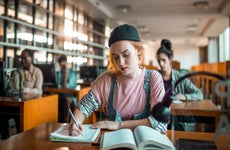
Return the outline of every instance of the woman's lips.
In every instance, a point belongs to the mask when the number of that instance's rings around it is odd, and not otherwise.
[[[123,71],[128,68],[126,67],[122,67],[121,70]]]

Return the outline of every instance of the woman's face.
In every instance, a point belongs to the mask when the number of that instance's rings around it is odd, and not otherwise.
[[[122,40],[124,41],[119,41],[112,44],[110,49],[112,54],[113,60],[116,66],[123,75],[131,78],[138,74],[139,70],[139,61],[137,51],[134,47],[130,41]]]
[[[23,52],[21,55],[21,62],[24,69],[29,69],[32,63],[32,59],[27,52]]]
[[[172,62],[171,58],[169,58],[165,53],[161,53],[157,55],[157,60],[160,67],[163,72],[171,71],[171,60]]]
[[[67,64],[67,61],[61,61],[60,63],[59,61],[60,68],[65,69]]]

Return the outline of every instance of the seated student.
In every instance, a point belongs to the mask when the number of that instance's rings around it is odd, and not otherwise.
[[[58,62],[60,67],[60,71],[57,72],[57,79],[58,87],[71,89],[75,89],[76,85],[77,85],[76,82],[77,78],[76,73],[72,68],[67,68],[67,57],[64,55],[60,55],[58,59]]]
[[[22,79],[22,93],[23,95],[28,94],[34,97],[38,96],[38,97],[42,95],[43,91],[42,92],[43,76],[41,70],[33,65],[32,62],[33,55],[32,51],[28,50],[24,50],[21,54],[21,61],[22,67],[20,71],[20,72]],[[20,124],[18,115],[8,115],[9,114],[2,116],[1,114],[0,119],[1,128],[0,126],[1,139],[5,139],[9,137],[9,125],[8,121],[10,118],[14,118],[16,123],[17,132],[19,132],[19,124]],[[15,74],[11,87],[11,88],[15,90],[19,90],[19,74]],[[4,111],[6,111],[13,114],[14,113],[15,114],[19,113],[19,110],[12,108],[6,108],[8,109]]]
[[[27,94],[42,95],[43,91],[42,89],[43,79],[43,75],[40,69],[33,65],[32,62],[33,56],[33,52],[29,50],[24,50],[21,55],[21,59],[22,67],[20,73],[21,71],[22,83],[22,93]],[[12,89],[19,89],[19,77],[17,73],[16,76],[14,78],[12,86]]]
[[[76,127],[71,120],[69,131],[71,135],[80,135],[83,129],[81,125],[85,119],[100,107],[102,107],[105,115],[110,120],[106,121],[100,121],[92,125],[92,128],[99,128],[112,130],[116,130],[124,128],[128,128],[133,129],[139,125],[143,125],[151,127],[161,132],[166,132],[167,128],[167,123],[157,121],[150,113],[153,107],[159,102],[161,102],[165,94],[163,82],[161,75],[156,70],[146,70],[143,64],[143,55],[144,49],[139,37],[138,32],[135,27],[125,24],[116,27],[111,33],[109,40],[109,47],[110,47],[108,71],[99,76],[96,80],[91,83],[91,89],[79,102],[74,112],[75,117],[81,128]]]
[[[60,67],[60,71],[57,71],[57,79],[58,87],[60,88],[75,89],[76,85],[77,85],[76,83],[77,79],[76,72],[72,71],[74,70],[70,68],[67,68],[67,58],[65,55],[62,55],[58,58],[58,62]],[[77,102],[76,95],[68,94],[59,94],[59,122],[69,122],[69,115],[68,108],[72,108],[76,106]]]
[[[156,54],[158,63],[160,67],[159,73],[160,72],[163,78],[165,90],[167,91],[175,84],[178,79],[184,75],[184,74],[172,68],[173,53],[172,46],[171,42],[167,39],[163,39],[161,42],[161,47],[158,49]],[[201,100],[203,99],[203,95],[202,91],[195,86],[189,79],[184,79],[179,83],[175,89],[173,89],[173,93],[169,93],[172,95],[173,95],[174,99],[179,100]],[[178,123],[180,124],[175,124],[175,129],[178,130],[184,130],[184,127],[183,122]],[[187,118],[188,119],[187,121],[193,121],[187,117],[180,117],[180,119],[186,121],[186,119]],[[170,124],[168,127],[170,128]]]

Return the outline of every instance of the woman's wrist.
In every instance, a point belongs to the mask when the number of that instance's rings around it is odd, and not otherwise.
[[[119,122],[118,129],[122,129],[122,122]]]

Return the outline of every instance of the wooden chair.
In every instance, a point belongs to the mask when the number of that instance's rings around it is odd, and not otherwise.
[[[95,112],[90,115],[88,119],[87,117],[84,122],[84,124],[93,124],[97,122],[100,118],[98,116],[102,114],[103,112],[102,108],[100,106],[99,109]],[[77,99],[80,101],[83,96],[88,93],[88,91],[92,88],[88,87],[85,87],[81,88],[79,91],[78,89],[77,95]]]
[[[213,103],[217,105],[217,107],[223,110],[224,109],[226,109],[227,102],[227,98],[224,98],[217,95],[215,90],[218,83],[218,82],[223,81],[227,81],[225,77],[220,74],[204,71],[195,71],[197,72],[188,73],[191,74],[187,76],[196,86],[202,90],[204,97],[204,99],[208,99],[212,101]],[[213,125],[211,120],[213,119],[209,118],[204,118],[200,117],[202,118],[198,118],[197,123],[197,130],[200,131],[211,131],[215,129],[211,126]],[[226,89],[226,87],[221,87],[220,90],[224,92]]]

